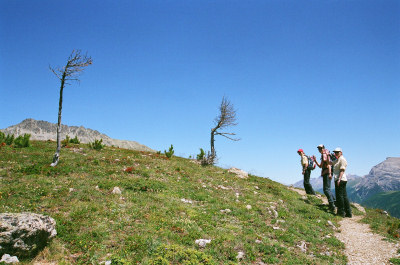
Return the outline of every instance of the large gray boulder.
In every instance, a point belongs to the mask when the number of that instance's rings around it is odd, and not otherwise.
[[[33,213],[0,213],[0,256],[6,254],[15,255],[20,258],[35,256],[40,250],[44,248],[51,239],[55,237],[57,233],[55,228],[56,224],[55,220],[51,217]]]

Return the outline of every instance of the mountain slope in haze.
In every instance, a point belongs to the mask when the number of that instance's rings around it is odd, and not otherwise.
[[[392,191],[396,191],[400,190],[400,157],[388,157],[386,160],[373,167],[370,171],[369,174],[363,177],[354,185],[349,189],[349,196],[353,201],[358,202],[362,202],[367,199],[374,195],[379,193]]]
[[[89,143],[95,140],[103,139],[103,144],[109,146],[113,146],[128,149],[143,151],[147,151],[154,152],[151,148],[134,141],[121,140],[113,139],[106,135],[94,130],[80,126],[81,127],[73,126],[61,125],[61,139],[65,139],[67,134],[71,139],[77,136],[79,140],[83,143]],[[31,140],[56,140],[57,125],[46,121],[40,121],[32,119],[26,119],[20,123],[1,130],[3,132],[6,134],[13,134],[17,137],[26,133],[31,135]]]

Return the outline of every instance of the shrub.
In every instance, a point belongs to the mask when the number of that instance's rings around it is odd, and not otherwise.
[[[20,148],[29,147],[30,145],[30,139],[31,135],[29,134],[25,134],[22,136],[18,136],[14,141],[15,147]]]
[[[8,145],[12,145],[14,141],[14,136],[12,133],[11,135],[9,134],[5,137],[4,142]]]
[[[77,137],[76,135],[75,138],[69,140],[70,143],[75,144],[80,144],[80,142],[78,138]]]
[[[167,158],[171,158],[173,155],[174,153],[173,146],[171,143],[171,145],[168,152],[165,150],[164,151],[164,152],[167,157]]]
[[[69,146],[68,145],[69,141],[70,143],[70,138],[67,134],[66,137],[61,143],[63,147]]]
[[[197,155],[197,160],[200,161],[204,158],[205,154],[204,150],[201,148],[200,149],[200,154]]]
[[[201,160],[199,160],[203,166],[210,165],[214,165],[216,162],[216,156],[212,155],[208,150],[207,155],[204,154]]]
[[[96,139],[94,142],[90,143],[89,142],[89,147],[96,150],[102,150],[100,149],[104,148],[105,145],[102,144],[102,139],[98,140]]]
[[[0,144],[4,143],[5,138],[5,134],[4,133],[0,131]]]

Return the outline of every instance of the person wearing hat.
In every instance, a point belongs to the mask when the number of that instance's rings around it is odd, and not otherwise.
[[[301,157],[302,174],[304,177],[303,185],[307,194],[316,195],[315,191],[313,189],[311,184],[310,183],[311,170],[312,169],[308,168],[309,163],[308,158],[304,153],[303,149],[299,149],[297,152]]]
[[[333,166],[333,171],[335,182],[335,189],[337,205],[338,209],[336,214],[343,217],[352,217],[352,214],[350,204],[347,195],[346,184],[347,186],[347,177],[345,171],[347,166],[347,162],[343,155],[342,151],[343,150],[339,147],[334,150],[335,155],[338,159]]]
[[[325,147],[323,144],[317,146],[318,150],[321,154],[321,161],[319,164],[317,160],[315,160],[317,166],[321,168],[321,175],[323,178],[323,190],[328,200],[329,206],[329,210],[332,214],[333,213],[335,212],[335,208],[334,199],[331,189],[331,185],[332,175],[330,159],[329,152]]]

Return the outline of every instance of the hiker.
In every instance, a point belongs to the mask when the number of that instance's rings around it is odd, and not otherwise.
[[[331,185],[332,175],[330,159],[329,152],[325,147],[323,144],[317,146],[318,150],[321,154],[321,161],[319,164],[317,160],[315,160],[317,166],[321,168],[321,175],[323,178],[323,190],[328,200],[329,204],[329,210],[331,213],[335,213],[335,206],[332,192],[331,191]]]
[[[351,218],[352,214],[350,204],[347,195],[346,187],[347,181],[347,177],[345,171],[347,166],[347,162],[342,153],[342,149],[338,147],[333,151],[337,159],[333,165],[333,171],[335,183],[335,189],[337,205],[338,209],[336,214],[342,217],[347,217]]]
[[[304,180],[303,184],[306,192],[308,194],[316,195],[315,191],[313,189],[311,184],[310,183],[310,178],[312,167],[312,161],[310,161],[311,157],[310,158],[305,155],[303,149],[300,149],[296,152],[301,156],[302,174],[303,176],[304,174]]]

